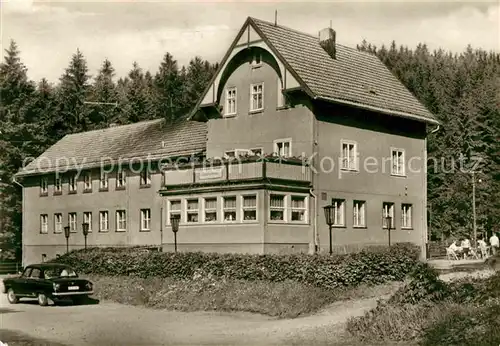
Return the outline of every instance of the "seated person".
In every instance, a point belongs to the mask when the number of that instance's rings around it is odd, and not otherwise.
[[[458,241],[453,241],[451,245],[450,244],[449,249],[453,251],[457,254],[462,253],[463,250],[462,247],[461,247],[457,245]]]
[[[471,241],[467,238],[463,239],[462,239],[461,243],[461,247],[463,251],[464,255],[464,258],[469,254],[471,245],[470,242]]]

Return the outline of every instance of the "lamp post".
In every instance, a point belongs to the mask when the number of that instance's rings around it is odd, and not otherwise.
[[[174,235],[174,249],[176,253],[177,251],[177,233],[179,229],[180,215],[171,215],[170,221],[171,223],[172,231]]]
[[[334,222],[334,218],[335,208],[333,205],[328,205],[324,207],[325,218],[326,222],[329,227],[329,252],[331,256],[333,254],[333,250],[332,245],[333,247],[332,240],[332,226]]]
[[[390,248],[391,244],[391,233],[392,217],[390,216],[386,216],[385,219],[386,219],[386,223],[388,232],[388,245]]]
[[[87,238],[89,230],[89,223],[83,223],[82,226],[82,230],[84,237],[84,248],[87,249]]]
[[[70,232],[70,228],[71,227],[67,226],[65,227],[64,228],[64,233],[66,240],[66,253],[70,252],[69,251],[69,242]]]

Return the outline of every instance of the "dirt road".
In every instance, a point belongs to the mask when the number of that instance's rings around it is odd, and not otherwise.
[[[34,337],[67,345],[241,345],[269,345],[290,344],[298,341],[305,335],[324,330],[326,326],[338,325],[341,331],[341,325],[349,317],[362,314],[376,305],[376,298],[348,302],[340,302],[315,315],[289,320],[279,320],[255,314],[203,312],[189,313],[149,309],[104,302],[92,305],[74,306],[70,305],[42,307],[31,301],[21,302],[15,305],[9,305],[3,293],[0,298],[0,328],[6,330],[21,331]],[[332,336],[324,336],[331,341]],[[317,340],[323,343],[328,340]]]

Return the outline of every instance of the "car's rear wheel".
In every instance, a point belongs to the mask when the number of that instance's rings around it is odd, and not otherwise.
[[[48,304],[48,299],[46,295],[42,293],[39,293],[38,296],[38,302],[40,306],[47,306]]]
[[[13,289],[11,288],[9,288],[7,292],[7,297],[10,304],[16,304],[18,302],[18,298],[15,293]]]

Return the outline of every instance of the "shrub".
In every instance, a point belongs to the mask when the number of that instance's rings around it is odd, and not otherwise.
[[[289,280],[327,289],[356,286],[362,284],[377,284],[386,282],[403,280],[414,268],[418,261],[419,251],[416,246],[408,244],[398,244],[390,248],[384,247],[366,249],[358,253],[331,256],[322,254],[318,255],[297,254],[289,255],[276,255],[272,254],[260,255],[203,253],[199,252],[188,253],[156,252],[137,247],[131,248],[95,248],[73,251],[52,261],[70,265],[82,273],[109,276],[135,276],[143,278],[154,277],[185,279],[192,278],[195,272],[200,270],[208,275],[220,278],[229,278],[237,280],[259,280],[275,282],[283,282]]]

